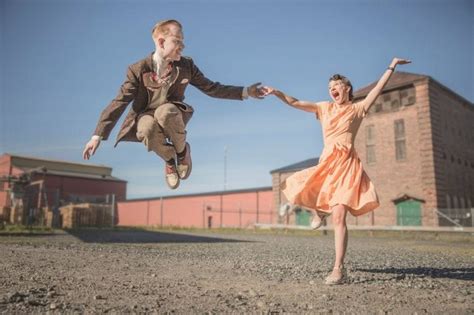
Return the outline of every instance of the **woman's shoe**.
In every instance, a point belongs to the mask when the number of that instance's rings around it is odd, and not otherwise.
[[[318,212],[317,211],[315,215],[314,215],[310,225],[313,230],[315,230],[319,228],[322,224],[324,220],[328,215],[328,214]]]
[[[327,277],[326,276],[325,283],[327,285],[336,285],[341,284],[345,282],[347,277],[346,271],[344,267],[339,267],[341,268],[334,268],[332,273]],[[338,275],[335,275],[333,274],[336,269],[338,272],[339,270]]]
[[[281,217],[293,214],[295,211],[295,210],[299,208],[299,206],[294,204],[286,203],[281,206],[279,210],[279,214]]]

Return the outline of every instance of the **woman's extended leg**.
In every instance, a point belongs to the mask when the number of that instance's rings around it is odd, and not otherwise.
[[[344,260],[348,242],[348,232],[346,222],[347,208],[343,205],[337,205],[332,208],[332,218],[334,230],[335,240],[335,257],[334,268],[330,276],[328,277],[326,282],[329,284],[334,284],[338,283],[342,280],[343,276],[343,268]]]

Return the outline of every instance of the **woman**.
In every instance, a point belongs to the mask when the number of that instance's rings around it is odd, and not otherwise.
[[[375,86],[363,100],[353,103],[352,85],[346,77],[336,74],[329,79],[329,93],[333,101],[313,102],[299,100],[271,87],[263,87],[265,95],[273,94],[287,104],[301,110],[314,113],[322,124],[324,143],[324,148],[317,166],[298,172],[289,177],[282,185],[282,189],[293,209],[297,207],[316,211],[311,226],[315,229],[319,227],[326,216],[332,214],[335,237],[335,261],[333,271],[326,279],[326,284],[339,284],[344,282],[346,276],[343,264],[347,246],[348,236],[346,221],[346,215],[348,211],[355,216],[359,216],[373,210],[379,206],[378,198],[374,187],[369,178],[363,169],[362,164],[354,148],[354,140],[363,118],[382,91],[397,65],[410,63],[409,60],[394,58],[390,65]]]

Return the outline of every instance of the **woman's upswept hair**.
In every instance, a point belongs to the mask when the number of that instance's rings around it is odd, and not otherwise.
[[[349,100],[352,101],[353,99],[353,88],[351,83],[349,79],[346,77],[340,74],[335,74],[328,80],[330,81],[328,82],[341,80],[345,85],[350,87],[349,96]]]

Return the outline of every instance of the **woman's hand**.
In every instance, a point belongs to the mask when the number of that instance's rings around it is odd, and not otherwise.
[[[404,59],[395,57],[392,61],[390,65],[390,67],[394,68],[398,65],[408,64],[412,62],[411,61],[407,59]]]
[[[262,93],[263,91],[263,96],[267,96],[271,94],[275,95],[275,94],[277,90],[272,87],[268,86],[263,86],[261,89]]]

